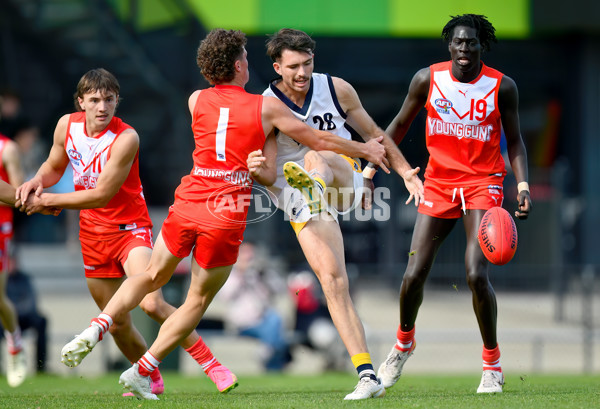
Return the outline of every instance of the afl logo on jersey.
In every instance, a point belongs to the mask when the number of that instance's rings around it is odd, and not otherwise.
[[[439,98],[434,101],[434,102],[436,106],[436,111],[439,113],[448,114],[450,109],[453,105],[451,101],[443,98]]]
[[[73,160],[74,164],[79,165],[79,162],[82,158],[82,154],[77,151],[73,149],[71,149],[68,151],[68,155],[72,162]]]

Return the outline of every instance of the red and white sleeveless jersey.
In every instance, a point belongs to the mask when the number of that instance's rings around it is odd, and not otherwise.
[[[462,186],[474,183],[485,184],[488,179],[498,181],[497,177],[506,175],[505,164],[500,151],[501,131],[501,119],[498,107],[498,91],[503,74],[482,64],[482,71],[473,82],[465,83],[456,80],[451,73],[451,61],[430,65],[430,85],[428,98],[425,107],[427,111],[426,132],[426,144],[430,156],[424,178],[434,180],[439,184],[451,187]]]
[[[10,139],[4,135],[0,134],[0,180],[10,183],[9,180],[8,173],[4,165],[2,157],[7,143]],[[4,234],[4,230],[7,230],[9,225],[5,228],[3,228],[3,223],[8,222],[12,223],[13,219],[13,208],[9,206],[4,205],[0,205],[0,234]],[[10,229],[10,233],[12,233],[12,224]]]
[[[129,174],[120,189],[104,208],[86,209],[80,211],[80,236],[84,238],[93,238],[98,240],[107,239],[98,236],[132,229],[152,226],[148,212],[139,175],[139,151],[132,164]],[[96,137],[88,137],[85,128],[85,112],[78,112],[70,115],[65,142],[65,149],[73,169],[73,179],[75,190],[95,189],[98,178],[110,156],[112,146],[122,132],[132,128],[119,118],[113,117],[111,121],[102,134]]]
[[[182,217],[202,225],[223,229],[236,229],[245,227],[248,208],[250,204],[252,182],[247,165],[247,158],[250,152],[263,148],[265,139],[262,123],[262,96],[248,93],[240,86],[217,85],[199,92],[192,118],[192,127],[195,143],[193,155],[194,166],[190,174],[183,177],[175,193],[174,211]]]

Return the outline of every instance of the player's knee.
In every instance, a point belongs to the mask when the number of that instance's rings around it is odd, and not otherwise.
[[[140,308],[151,318],[155,320],[160,316],[162,303],[158,300],[154,298],[145,297],[140,304]]]
[[[348,281],[338,274],[330,273],[320,274],[320,280],[322,288],[324,293],[328,299],[334,298],[349,293]]]
[[[109,329],[110,334],[114,337],[118,337],[126,333],[131,330],[132,326],[131,320],[128,316],[126,319],[118,319],[113,321],[113,324]]]
[[[321,160],[321,157],[318,151],[311,150],[306,153],[304,157],[305,164],[308,168],[310,166],[309,165],[313,164]]]
[[[487,274],[484,274],[476,270],[468,271],[466,277],[468,286],[472,291],[477,292],[488,289],[490,284],[488,279]]]
[[[403,277],[402,286],[407,292],[423,289],[425,284],[428,273],[429,272],[421,269],[418,270],[414,269],[407,269]]]

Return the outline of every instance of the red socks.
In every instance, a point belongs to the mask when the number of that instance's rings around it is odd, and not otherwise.
[[[486,349],[484,345],[482,354],[483,364],[483,370],[490,370],[495,371],[502,372],[500,361],[500,351],[498,345],[493,349]]]
[[[409,332],[402,331],[400,325],[397,331],[397,341],[395,347],[398,350],[404,352],[409,351],[413,347],[414,343],[414,339],[415,327],[413,327]]]
[[[143,376],[152,376],[152,373],[159,367],[160,363],[148,350],[140,359],[137,363],[138,363],[138,372]]]
[[[196,343],[191,347],[186,350],[202,367],[205,373],[207,374],[214,368],[221,365],[219,361],[215,358],[210,350],[203,341],[201,336]]]

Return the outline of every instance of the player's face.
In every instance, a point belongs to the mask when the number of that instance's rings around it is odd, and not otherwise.
[[[86,114],[86,124],[88,128],[88,132],[96,130],[103,130],[110,122],[114,116],[118,100],[118,95],[111,91],[103,90],[97,90],[97,91],[84,94],[82,98],[78,98],[78,101],[82,109]]]
[[[464,79],[473,80],[479,73],[480,67],[481,45],[477,36],[477,32],[475,28],[463,26],[457,26],[454,30],[452,38],[449,44],[449,50],[451,55],[452,65],[452,72],[455,77],[460,80]]]
[[[314,68],[314,55],[310,53],[295,51],[286,49],[282,53],[281,58],[273,64],[275,70],[282,78],[282,84],[284,88],[290,91],[306,94],[310,87],[310,82]]]

